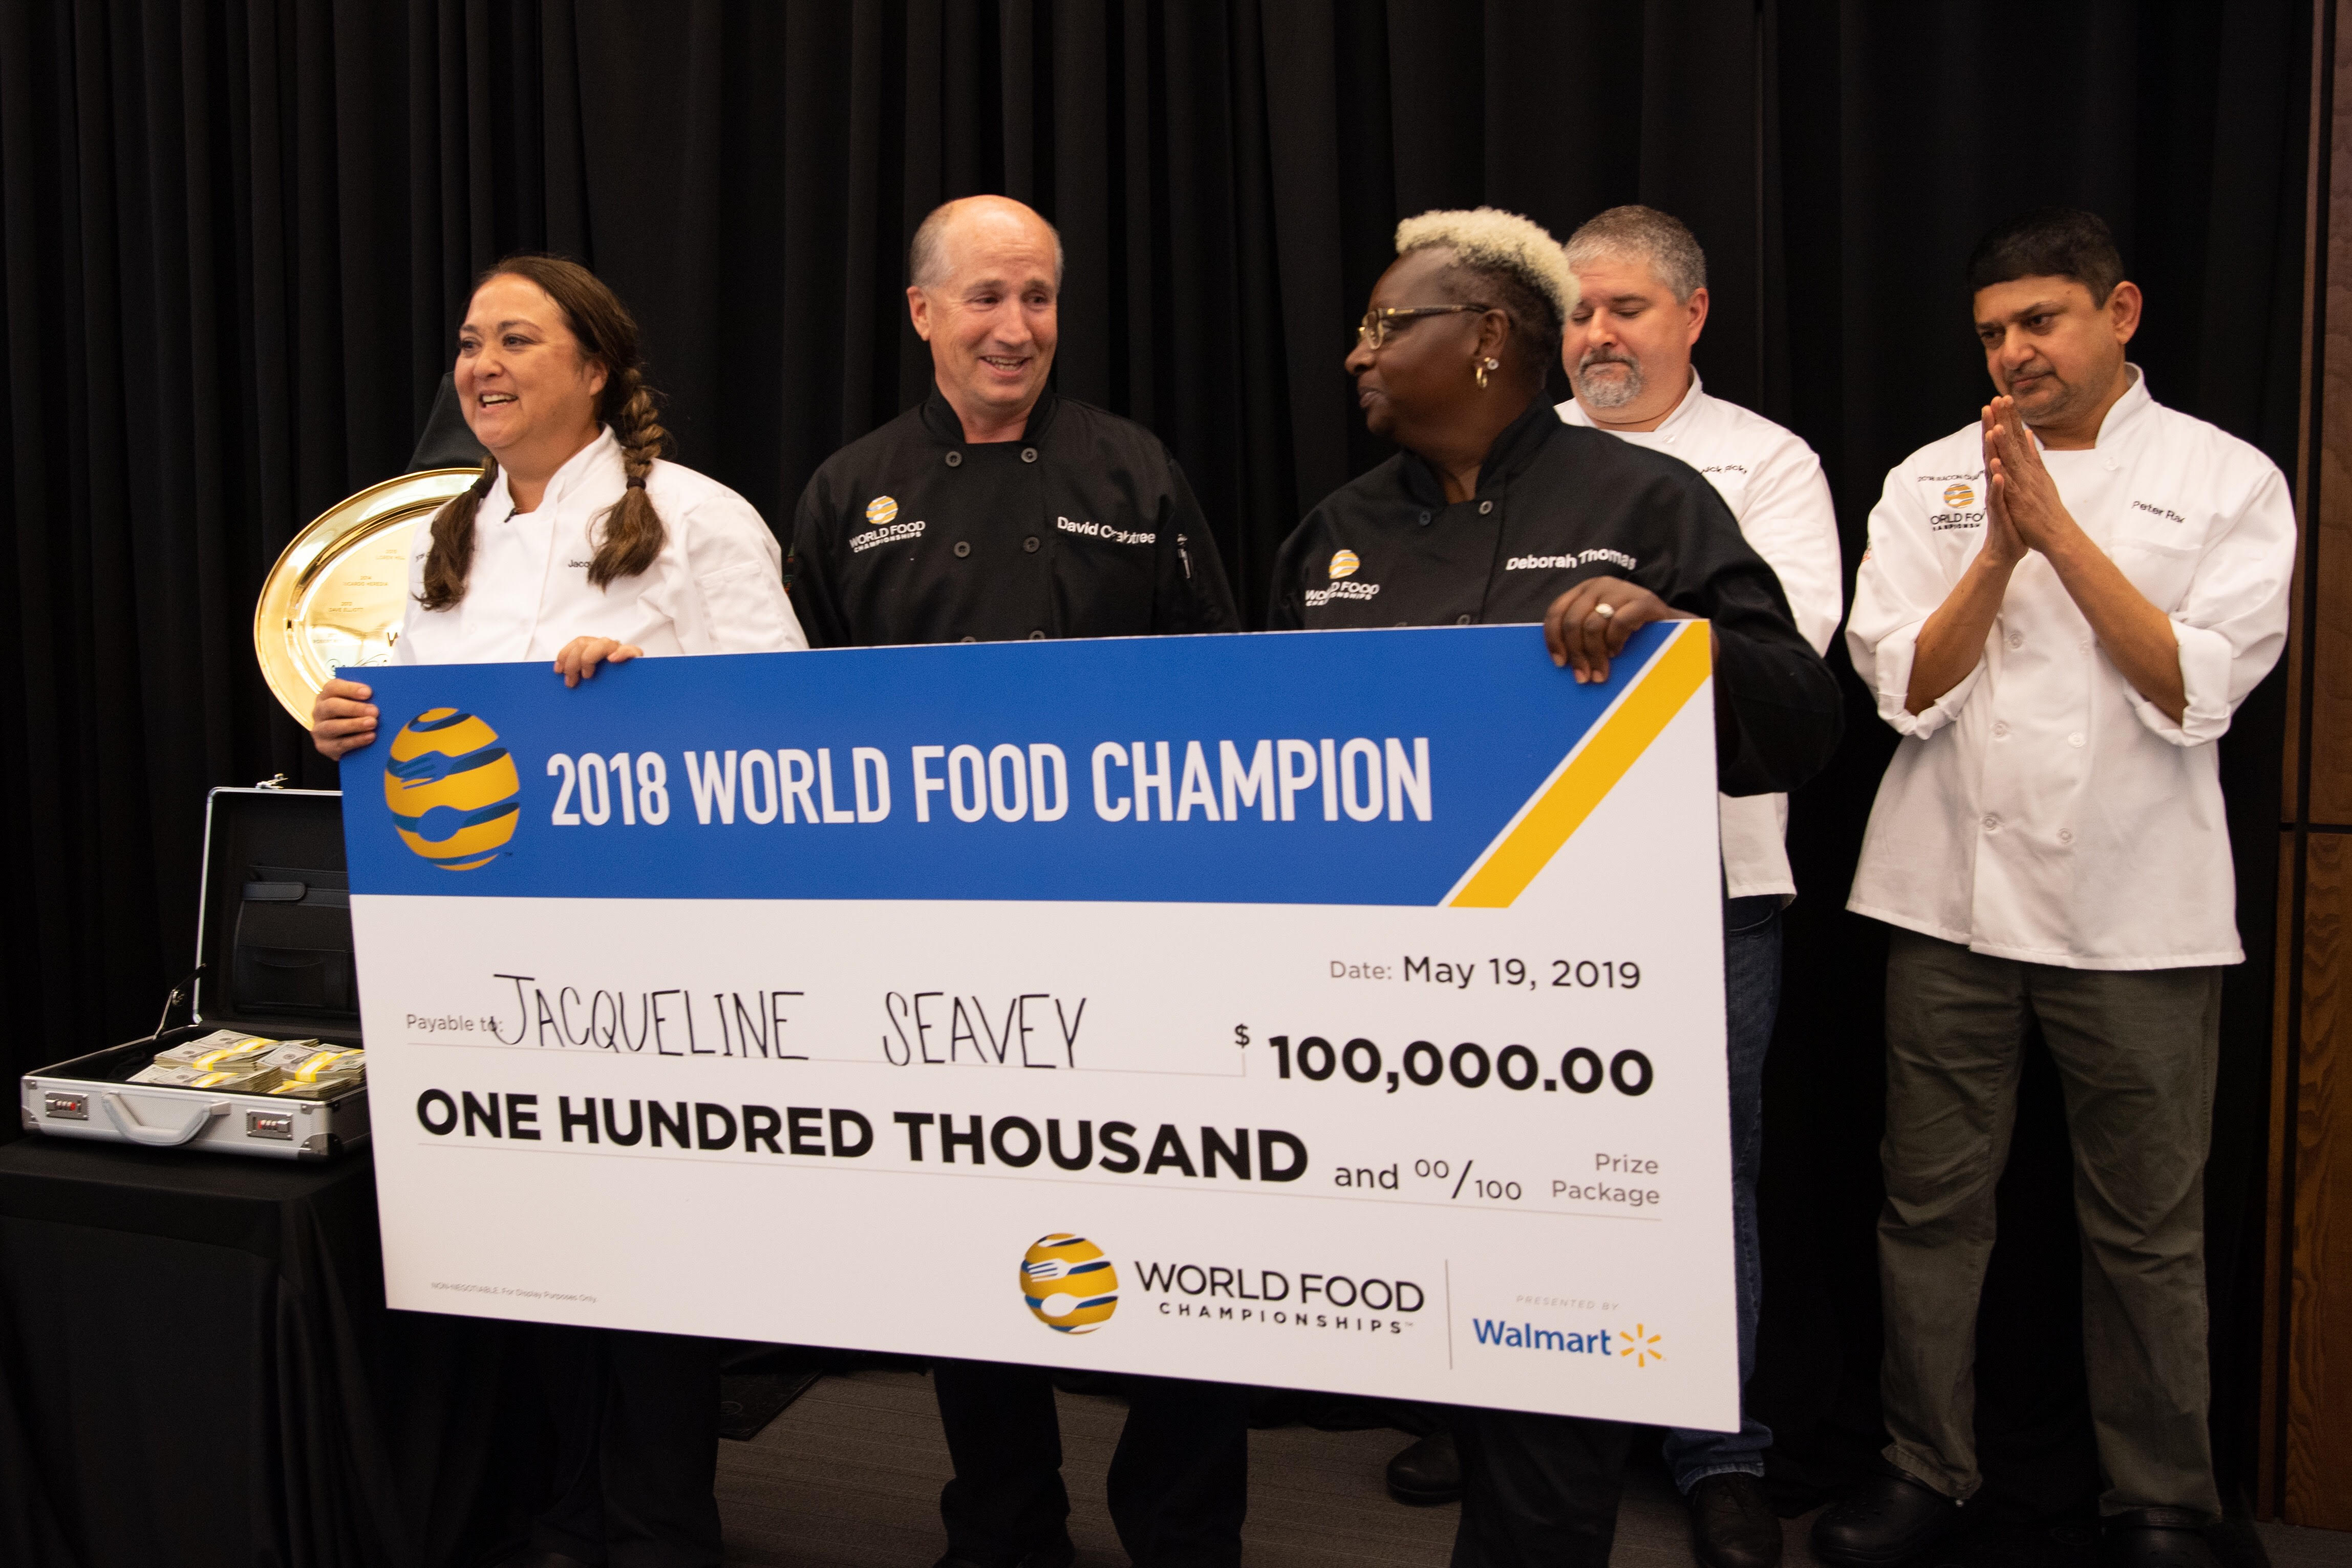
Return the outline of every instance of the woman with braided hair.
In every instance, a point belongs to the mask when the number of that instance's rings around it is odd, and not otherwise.
[[[417,532],[409,560],[410,607],[392,648],[394,664],[549,661],[569,687],[593,677],[599,666],[646,655],[791,651],[807,644],[782,583],[782,549],[758,513],[730,488],[659,456],[666,436],[641,371],[635,321],[611,289],[578,263],[528,254],[502,260],[479,278],[458,337],[455,380],[466,422],[488,454],[479,480]],[[330,681],[314,704],[313,743],[331,758],[370,743],[379,716],[364,684]]]
[[[782,583],[782,550],[756,510],[725,486],[658,457],[665,437],[641,372],[635,322],[614,293],[583,267],[554,257],[520,255],[497,264],[478,280],[458,335],[455,382],[468,427],[488,454],[480,479],[417,532],[409,560],[409,608],[393,652],[394,663],[551,662],[568,687],[638,655],[792,651],[807,645]],[[506,1568],[719,1568],[721,1547],[715,1480],[719,1392],[716,1346],[704,1339],[541,1323],[516,1327],[536,1365],[557,1439],[552,1493],[535,1511],[529,1547]],[[331,758],[371,743],[379,717],[366,685],[338,679],[314,703],[314,744]]]

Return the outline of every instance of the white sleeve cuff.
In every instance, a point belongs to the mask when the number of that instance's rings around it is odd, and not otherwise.
[[[2228,639],[2217,631],[2170,622],[2179,651],[2179,663],[2186,700],[2182,723],[2177,724],[2127,684],[2125,688],[2134,713],[2149,730],[2175,746],[2190,747],[2216,740],[2229,728],[2231,715],[2231,679],[2234,654]]]
[[[1875,649],[1876,699],[1879,715],[1902,737],[1926,739],[1957,718],[1981,676],[1984,666],[1982,655],[1965,676],[1922,714],[1913,715],[1907,708],[1908,688],[1915,659],[1916,640],[1925,623],[1924,620],[1885,635]]]

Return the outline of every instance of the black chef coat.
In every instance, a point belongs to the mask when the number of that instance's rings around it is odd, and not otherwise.
[[[809,482],[795,511],[790,593],[812,645],[823,647],[1238,631],[1238,612],[1206,522],[1181,471],[1164,445],[1144,427],[1078,401],[1043,393],[1018,441],[968,444],[958,416],[935,386],[926,402],[834,454]]]
[[[1640,584],[1673,608],[1710,620],[1717,643],[1715,686],[1719,789],[1734,796],[1794,789],[1826,763],[1841,731],[1843,705],[1834,677],[1796,629],[1776,575],[1745,541],[1732,515],[1703,476],[1678,460],[1593,429],[1568,425],[1540,399],[1496,439],[1472,499],[1448,506],[1439,475],[1421,457],[1402,452],[1325,498],[1288,538],[1277,557],[1269,618],[1273,629],[1381,627],[1540,622],[1553,601],[1580,580],[1606,574]]]

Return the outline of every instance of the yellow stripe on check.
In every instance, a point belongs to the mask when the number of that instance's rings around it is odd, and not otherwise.
[[[1485,859],[1446,903],[1449,907],[1509,907],[1712,674],[1713,667],[1707,627],[1698,623],[1681,628],[1628,692],[1516,822],[1490,848]]]

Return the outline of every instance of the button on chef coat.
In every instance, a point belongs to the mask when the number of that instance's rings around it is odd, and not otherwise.
[[[1842,705],[1832,675],[1791,622],[1784,593],[1771,569],[1748,547],[1719,496],[1686,464],[1561,420],[1539,401],[1494,441],[1472,498],[1448,505],[1438,476],[1420,456],[1402,452],[1323,499],[1278,552],[1269,617],[1273,629],[1539,622],[1556,598],[1581,580],[1604,574],[1639,583],[1673,607],[1713,622],[1718,785],[1733,794],[1794,789],[1827,760],[1840,729]]]
[[[2290,493],[2276,467],[2251,444],[2154,402],[2135,366],[2133,385],[2106,414],[2094,449],[2042,453],[2070,516],[2173,625],[2188,702],[2178,726],[2137,693],[2105,655],[2046,559],[2035,551],[2018,562],[1976,668],[1921,716],[1905,710],[1917,635],[1980,548],[1985,525],[1981,432],[1975,423],[1918,451],[1892,471],[1873,516],[1848,634],[1854,666],[1874,688],[1880,713],[1904,737],[1877,792],[1849,905],[1853,911],[1997,956],[2080,968],[2134,969],[2238,963],[2232,867],[2213,742],[2284,648],[2295,532]]]
[[[1825,653],[1843,612],[1842,561],[1832,498],[1817,455],[1797,434],[1748,410],[1706,394],[1695,367],[1689,389],[1656,429],[1639,433],[1595,424],[1574,397],[1556,405],[1559,418],[1675,457],[1696,468],[1713,485],[1738,521],[1743,536],[1780,579],[1796,625],[1816,652]],[[1728,896],[1775,895],[1793,899],[1796,890],[1785,847],[1787,796],[1779,794],[1719,798],[1724,873]]]
[[[1181,469],[1160,440],[1137,423],[1047,391],[1034,407],[1018,441],[968,444],[958,415],[935,386],[925,402],[834,454],[807,485],[794,514],[792,592],[814,643],[821,647],[1239,631],[1239,616],[1206,522]]]
[[[556,471],[534,512],[517,514],[503,470],[477,506],[474,550],[464,599],[448,610],[427,612],[419,604],[430,527],[416,528],[409,559],[409,603],[390,662],[417,664],[551,661],[566,643],[583,635],[613,638],[655,655],[789,651],[808,645],[782,582],[782,549],[755,510],[734,491],[688,468],[656,459],[646,487],[664,525],[665,543],[649,570],[599,589],[587,577],[605,513],[625,492],[623,452],[609,428]]]

